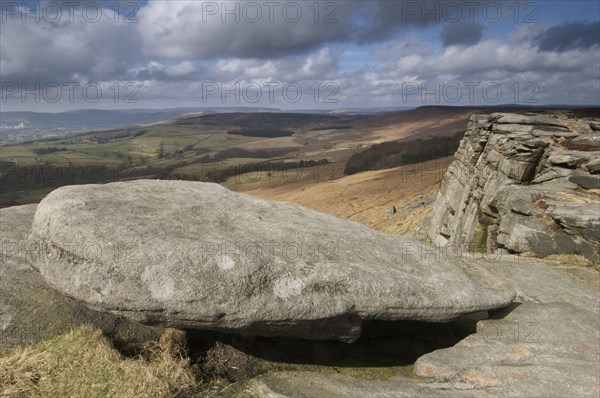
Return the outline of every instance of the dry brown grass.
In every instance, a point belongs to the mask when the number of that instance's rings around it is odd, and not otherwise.
[[[421,206],[417,204],[422,200],[436,196],[439,189],[440,181],[454,157],[447,157],[413,165],[402,166],[390,169],[363,172],[348,176],[342,176],[343,166],[333,167],[333,171],[340,171],[337,175],[329,176],[329,166],[320,171],[316,168],[304,169],[301,178],[283,178],[282,172],[276,172],[271,180],[265,175],[258,179],[244,175],[229,179],[224,185],[231,190],[242,192],[265,199],[285,201],[362,223],[372,228],[385,232],[412,236],[426,234],[428,218],[433,206]],[[394,205],[399,211],[395,216],[389,217],[389,208]],[[403,207],[414,205],[413,211],[403,212]],[[296,177],[291,172],[289,176]]]
[[[125,358],[116,350],[97,328],[83,326],[63,335],[30,346],[16,348],[0,358],[0,397],[175,397],[183,391],[195,388],[198,384],[189,365],[189,360],[185,358],[185,336],[181,337],[183,332],[168,330],[158,343],[150,344],[145,348],[143,355],[135,358]]]
[[[555,254],[544,257],[546,260],[559,262],[565,264],[575,266],[585,267],[594,269],[600,272],[600,264],[595,264],[590,261],[584,257],[579,255],[571,254]]]

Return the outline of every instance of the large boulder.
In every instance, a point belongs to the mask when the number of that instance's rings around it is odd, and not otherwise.
[[[158,339],[162,332],[161,328],[142,325],[121,317],[95,311],[88,308],[82,303],[58,293],[49,287],[39,273],[30,267],[27,258],[35,254],[35,248],[27,244],[26,238],[30,231],[36,205],[27,205],[0,209],[0,241],[2,257],[0,261],[0,355],[14,346],[33,343],[66,332],[79,325],[91,324],[100,328],[120,346],[136,345],[146,341]]]
[[[352,341],[359,337],[363,320],[415,320],[445,322],[463,314],[507,306],[514,298],[513,289],[484,269],[464,261],[444,258],[440,252],[407,238],[380,233],[360,224],[286,203],[266,201],[230,191],[216,184],[194,182],[145,180],[97,185],[70,186],[57,189],[41,202],[35,215],[29,243],[40,248],[40,256],[31,260],[50,286],[97,309],[148,323],[161,323],[173,326],[260,335]]]

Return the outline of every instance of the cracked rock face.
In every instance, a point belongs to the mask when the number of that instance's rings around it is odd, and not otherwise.
[[[579,255],[594,263],[600,263],[600,154],[599,150],[600,135],[594,128],[597,122],[575,118],[565,113],[524,115],[498,113],[489,115],[474,115],[443,182],[435,204],[429,236],[438,245],[453,245],[466,249],[482,249],[491,252],[502,250],[517,253],[531,253],[544,256],[559,254]]]
[[[63,187],[51,193],[39,204],[28,243],[39,246],[40,255],[31,260],[50,286],[97,309],[125,316],[136,321],[167,324],[172,326],[234,332],[244,334],[352,341],[360,336],[362,320],[400,320],[447,321],[463,314],[507,306],[514,298],[513,290],[484,268],[459,260],[445,258],[431,248],[407,238],[380,233],[360,224],[286,203],[267,201],[232,192],[216,184],[174,181],[136,181],[107,184]]]

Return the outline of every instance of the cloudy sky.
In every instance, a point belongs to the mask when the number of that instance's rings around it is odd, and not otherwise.
[[[260,106],[286,109],[488,104],[600,104],[600,7],[598,1],[311,1],[83,1],[2,1],[2,17],[0,41],[1,110],[59,111],[82,108],[145,108],[227,106]]]

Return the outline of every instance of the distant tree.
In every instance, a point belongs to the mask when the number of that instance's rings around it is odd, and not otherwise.
[[[56,152],[67,151],[67,148],[65,147],[61,148],[55,147],[48,147],[46,148],[38,148],[33,150],[34,153],[38,155],[42,155],[54,153]]]
[[[434,137],[426,139],[416,139],[408,141],[393,141],[376,144],[361,152],[352,155],[347,162],[344,172],[347,175],[369,170],[376,170],[396,167],[402,165],[414,163],[418,163],[451,155],[455,152],[458,147],[463,136],[462,131],[446,137]]]

